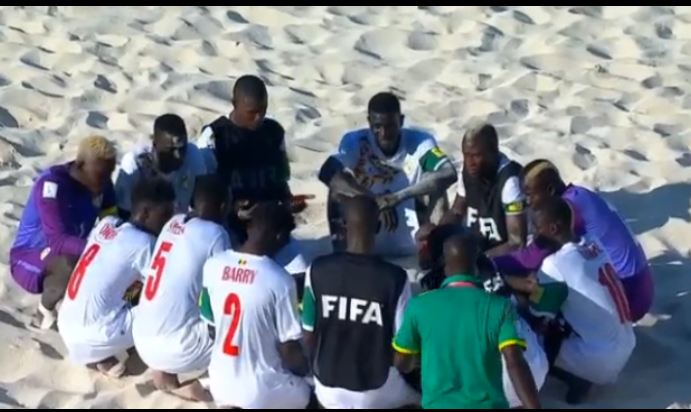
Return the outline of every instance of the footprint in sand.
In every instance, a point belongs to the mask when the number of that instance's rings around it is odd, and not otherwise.
[[[20,127],[16,119],[8,110],[1,106],[0,107],[0,126],[5,127],[16,128]]]
[[[99,74],[94,82],[94,86],[99,89],[115,94],[117,93],[117,86],[107,78],[103,75]]]
[[[41,353],[50,359],[55,360],[64,360],[65,358],[52,346],[35,338],[31,338],[39,345],[39,349]]]
[[[594,166],[597,162],[596,158],[589,149],[579,144],[576,144],[575,149],[575,153],[572,155],[572,159],[575,165],[579,167],[582,170],[586,170]]]
[[[101,113],[97,111],[90,111],[86,119],[86,124],[93,128],[100,129],[106,129],[108,122],[108,117]]]

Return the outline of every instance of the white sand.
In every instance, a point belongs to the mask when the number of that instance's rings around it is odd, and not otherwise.
[[[237,75],[257,72],[270,84],[270,113],[286,126],[293,163],[293,186],[295,193],[315,193],[319,198],[304,215],[309,224],[300,226],[300,235],[318,240],[326,236],[324,190],[316,180],[316,170],[346,129],[363,124],[367,99],[377,91],[391,88],[403,97],[408,122],[434,130],[444,149],[458,158],[463,127],[473,120],[489,120],[500,128],[504,151],[524,162],[543,156],[554,160],[568,178],[602,191],[626,215],[654,265],[658,296],[652,314],[638,330],[638,348],[618,384],[597,390],[587,407],[683,407],[691,402],[691,295],[691,227],[690,223],[691,171],[691,9],[687,7],[552,7],[510,8],[402,7],[329,7],[226,8],[210,7],[38,7],[1,7],[0,17],[0,407],[163,407],[192,406],[150,389],[148,374],[115,381],[78,368],[63,360],[65,350],[55,333],[36,335],[25,328],[37,301],[13,284],[7,266],[9,248],[33,177],[42,168],[71,158],[79,138],[96,131],[116,140],[122,152],[149,135],[154,117],[167,111],[182,115],[192,131],[230,110],[230,88]],[[561,407],[562,385],[551,382],[543,393],[546,404]],[[323,240],[310,242],[311,250],[324,250],[327,245]]]

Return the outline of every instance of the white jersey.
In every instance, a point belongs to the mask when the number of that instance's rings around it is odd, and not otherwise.
[[[180,213],[186,213],[189,209],[192,199],[196,177],[207,173],[206,167],[202,153],[194,144],[188,142],[183,163],[179,170],[161,176],[173,185],[176,196],[175,210]],[[121,160],[115,186],[118,209],[131,211],[131,196],[133,188],[141,176],[146,174],[142,169],[148,167],[142,159],[151,158],[152,146],[141,146],[133,151],[125,154]]]
[[[302,339],[302,330],[298,315],[298,307],[295,282],[291,276],[272,259],[230,251],[226,251],[211,258],[204,267],[204,287],[208,290],[216,329],[216,340],[209,369],[211,393],[218,405],[244,408],[267,407],[273,403],[280,406],[280,399],[271,400],[272,394],[300,391],[307,396],[306,384],[283,367],[277,344]],[[307,401],[306,397],[304,405],[296,407],[306,407]]]
[[[369,128],[348,133],[342,139],[336,157],[353,175],[358,182],[376,195],[395,193],[419,182],[425,172],[434,172],[450,160],[439,148],[435,139],[431,134],[416,129],[402,129],[399,149],[391,158],[383,154]],[[405,255],[414,253],[415,249],[414,235],[419,227],[414,199],[408,199],[397,207],[399,225],[396,231],[392,233],[382,231],[377,235],[377,252],[389,255]]]
[[[175,216],[166,224],[157,240],[152,261],[145,275],[147,276],[133,326],[133,332],[135,343],[143,360],[150,367],[170,373],[185,373],[193,371],[199,363],[200,358],[206,358],[207,365],[201,365],[201,369],[205,369],[208,364],[211,346],[206,327],[202,325],[198,303],[202,288],[202,269],[208,258],[230,248],[229,236],[223,227],[213,222],[181,214]],[[201,332],[201,336],[197,336],[196,330]]]
[[[71,357],[77,362],[86,363],[98,362],[116,354],[131,342],[131,326],[132,318],[128,304],[123,299],[128,288],[136,281],[141,279],[141,275],[147,268],[156,238],[129,223],[123,223],[112,216],[102,220],[91,232],[85,249],[70,279],[64,300],[60,309],[58,320],[60,333],[68,348],[79,347],[79,350],[70,350]]]
[[[557,363],[566,370],[597,384],[611,383],[615,380],[635,347],[635,340],[628,303],[624,290],[606,254],[596,242],[584,239],[579,243],[568,243],[557,252],[544,260],[539,275],[540,283],[561,282],[568,286],[568,295],[561,308],[562,317],[575,332],[563,344]]]

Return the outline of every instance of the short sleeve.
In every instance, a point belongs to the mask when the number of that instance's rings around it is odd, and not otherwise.
[[[219,233],[211,245],[209,252],[208,257],[210,257],[227,250],[231,248],[230,240],[229,236],[226,231],[220,228]]]
[[[526,349],[526,342],[522,339],[518,333],[516,325],[517,323],[517,315],[513,307],[507,299],[503,304],[502,315],[499,325],[498,344],[498,348],[500,351],[510,346],[519,346]]]
[[[302,327],[299,319],[298,310],[297,292],[295,284],[291,277],[287,281],[287,285],[280,293],[277,297],[276,308],[276,326],[280,343],[285,343],[290,341],[294,341],[302,339]]]
[[[345,167],[352,170],[356,167],[360,156],[361,144],[362,137],[357,132],[353,132],[345,135],[342,139],[337,152],[333,157],[340,161],[343,165]]]
[[[115,186],[115,195],[117,207],[122,210],[127,211],[131,211],[131,197],[138,172],[135,157],[133,153],[128,153],[122,158],[116,179]]]
[[[412,290],[410,282],[406,280],[405,284],[399,297],[397,304],[395,318],[395,334],[399,331],[403,323],[405,312],[408,306],[409,302],[412,297]]]
[[[524,213],[525,209],[525,196],[522,190],[519,177],[517,176],[513,176],[507,179],[502,190],[502,202],[506,215],[518,215]]]
[[[306,272],[305,281],[305,286],[302,305],[302,325],[304,330],[311,332],[313,331],[316,323],[316,298],[312,289],[311,274],[310,268],[308,268]]]
[[[207,174],[207,168],[205,160],[203,155],[200,149],[196,145],[192,143],[188,143],[186,157],[189,157],[190,165],[190,169],[193,176],[199,176]]]
[[[565,283],[559,282],[549,282],[551,283],[540,284],[535,292],[530,297],[530,310],[534,315],[552,318],[556,317],[561,311],[561,309],[568,296],[568,287]]]
[[[461,166],[459,173],[459,177],[457,183],[457,195],[463,198],[467,197],[466,196],[466,190],[463,178],[463,167]]]
[[[153,249],[155,246],[156,239],[152,237],[149,243],[145,246],[139,247],[137,251],[135,252],[135,256],[132,269],[136,271],[141,275],[144,276],[150,265],[153,252]]]
[[[213,325],[214,321],[213,311],[211,304],[210,296],[207,288],[203,288],[203,289],[200,295],[199,302],[200,315],[203,321],[208,324]]]
[[[409,134],[408,141],[408,145],[415,145],[414,149],[411,151],[415,157],[422,173],[436,172],[441,166],[449,161],[447,156],[439,147],[436,141],[432,135],[428,133],[416,130],[411,130],[410,129],[402,131]]]
[[[217,169],[217,163],[215,151],[215,142],[213,130],[209,125],[202,130],[202,133],[198,139],[196,145],[201,155],[207,173],[215,173]]]
[[[395,351],[405,355],[415,355],[419,354],[421,350],[421,346],[419,330],[417,324],[417,316],[415,308],[416,301],[414,299],[406,309],[403,321],[394,339],[393,346]]]

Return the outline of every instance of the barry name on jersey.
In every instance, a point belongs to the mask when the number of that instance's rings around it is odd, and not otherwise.
[[[358,322],[364,324],[375,323],[383,328],[382,304],[378,302],[373,302],[361,299],[330,295],[322,295],[322,314],[323,318],[331,318],[335,316],[342,321],[348,320],[352,322]]]
[[[252,269],[245,268],[239,267],[234,267],[226,266],[223,271],[222,280],[225,281],[231,281],[237,283],[249,284],[253,284],[256,276],[256,271]]]

